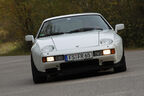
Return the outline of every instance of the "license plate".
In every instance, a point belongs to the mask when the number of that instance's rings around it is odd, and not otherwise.
[[[70,54],[66,56],[65,55],[65,60],[68,61],[73,61],[80,60],[89,59],[93,57],[93,53],[91,52],[86,52],[84,53],[80,53]]]

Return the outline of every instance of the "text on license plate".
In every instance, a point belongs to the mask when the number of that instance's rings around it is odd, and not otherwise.
[[[93,57],[93,53],[91,52],[86,52],[84,53],[80,53],[70,54],[66,56],[65,55],[65,60],[68,61],[73,61],[78,60],[89,59]]]

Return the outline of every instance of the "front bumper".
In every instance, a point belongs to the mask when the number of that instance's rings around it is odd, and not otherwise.
[[[78,48],[74,50],[57,51],[53,52],[47,54],[47,53],[42,54],[42,57],[47,56],[48,56],[63,55],[76,53],[85,52],[100,50],[109,49],[115,49],[115,54],[105,55],[100,56],[96,56],[91,59],[100,61],[98,63],[99,66],[103,66],[101,65],[105,62],[109,62],[109,61],[113,62],[117,62],[119,60],[117,59],[118,55],[117,53],[121,50],[118,50],[116,46],[112,45],[109,46],[104,46],[102,47],[100,46],[88,48]],[[43,63],[41,60],[41,64],[44,66],[42,67],[43,69],[39,71],[47,72],[45,71],[48,69],[56,68],[57,70],[61,70],[61,64],[65,63],[69,63],[67,61],[63,60],[60,61],[48,62]]]

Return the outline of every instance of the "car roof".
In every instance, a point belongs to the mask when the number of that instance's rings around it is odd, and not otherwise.
[[[99,13],[81,13],[77,14],[71,14],[67,15],[57,16],[45,19],[43,22],[47,22],[45,21],[56,19],[61,18],[74,16],[87,15],[102,15]]]

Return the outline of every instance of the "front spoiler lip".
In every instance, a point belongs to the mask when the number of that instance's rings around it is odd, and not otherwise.
[[[92,61],[93,63],[90,63],[90,65],[87,63],[81,63],[81,65],[79,63],[73,62],[60,63],[63,65],[60,65],[60,70],[58,70],[58,69],[54,67],[52,68],[47,68],[46,70],[46,74],[48,71],[49,76],[51,74],[61,75],[65,75],[76,74],[74,73],[78,74],[76,73],[88,72],[95,71],[96,72],[102,70],[106,70],[114,67],[115,66],[114,63],[110,63],[112,64],[107,66],[108,65],[100,65],[98,59],[95,59],[95,61],[94,60],[90,60],[91,61],[87,60],[86,61],[86,62],[90,62]],[[50,71],[47,70],[53,70],[53,72],[49,73]],[[75,66],[69,64],[69,63],[74,64],[75,63]],[[81,62],[85,62],[85,61],[80,61]],[[82,65],[84,64],[84,66],[81,66]],[[114,62],[112,61],[111,61],[109,62]],[[93,62],[97,62],[95,63]],[[78,66],[76,65],[78,64]],[[86,65],[87,64],[89,65]]]

